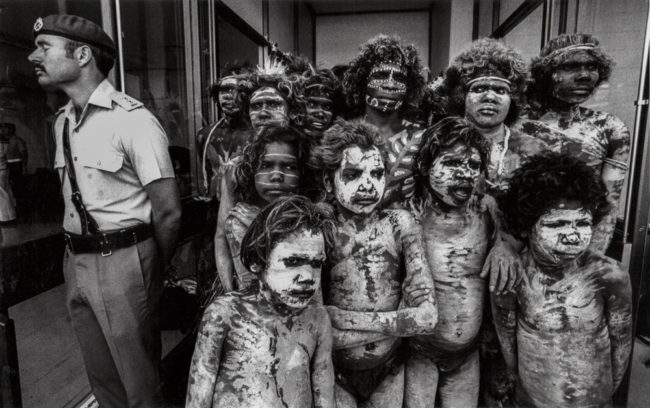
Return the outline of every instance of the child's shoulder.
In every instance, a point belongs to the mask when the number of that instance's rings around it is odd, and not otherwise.
[[[621,266],[619,262],[603,254],[588,250],[579,258],[579,266],[583,268],[588,268],[594,272],[605,281],[629,281],[629,275]]]
[[[407,228],[412,226],[416,224],[414,216],[408,211],[403,209],[395,209],[391,208],[389,209],[385,209],[379,210],[378,214],[380,219],[388,221],[394,228],[402,229]]]

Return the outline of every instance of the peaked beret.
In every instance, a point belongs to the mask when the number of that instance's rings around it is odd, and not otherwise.
[[[114,53],[116,49],[113,41],[101,27],[95,23],[82,17],[74,15],[50,15],[43,18],[38,18],[35,23],[33,29],[33,34],[34,38],[40,34],[49,34],[64,37],[72,40],[86,43]]]

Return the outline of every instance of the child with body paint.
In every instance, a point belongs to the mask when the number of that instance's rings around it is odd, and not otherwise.
[[[245,267],[260,278],[258,292],[246,294],[237,292],[216,299],[205,311],[191,364],[186,406],[192,408],[218,407],[229,408],[271,407],[276,408],[335,407],[331,325],[326,311],[316,295],[319,291],[321,270],[331,243],[333,222],[321,209],[302,196],[292,196],[277,200],[263,209],[252,223],[242,242],[241,260]]]
[[[241,241],[250,224],[264,206],[280,197],[298,193],[300,180],[303,173],[302,164],[306,159],[302,147],[302,135],[292,128],[267,127],[244,149],[242,160],[238,162],[233,172],[235,184],[234,189],[237,204],[231,209],[225,221],[225,231],[228,247],[220,256],[226,258],[222,263],[231,262],[234,268],[224,268],[218,270],[221,281],[224,288],[243,290],[250,286],[256,277],[242,265],[240,258]],[[234,269],[234,276],[224,273]]]
[[[626,370],[631,349],[632,321],[631,287],[629,277],[615,261],[591,250],[589,246],[594,232],[594,227],[609,211],[606,186],[589,167],[571,156],[563,155],[537,156],[516,171],[501,206],[509,228],[527,243],[521,255],[524,268],[524,277],[514,292],[500,296],[492,293],[494,320],[510,374],[516,383],[515,403],[520,406],[553,407],[595,407],[610,406],[612,396],[619,385]]]
[[[404,210],[376,209],[382,199],[386,183],[386,161],[382,148],[382,141],[377,129],[371,125],[358,122],[337,121],[324,135],[323,142],[311,152],[310,166],[321,171],[323,183],[328,194],[334,201],[337,230],[324,274],[323,296],[334,328],[334,361],[336,373],[336,396],[338,407],[376,406],[387,407],[402,406],[404,390],[404,365],[407,355],[407,348],[402,338],[432,332],[437,321],[437,315],[432,278],[425,257],[421,232],[413,217]]]
[[[481,276],[482,267],[493,242],[495,226],[489,207],[494,205],[492,197],[476,193],[477,183],[488,162],[490,144],[468,120],[457,117],[450,117],[442,120],[424,133],[425,143],[420,153],[417,163],[421,196],[417,217],[421,223],[427,261],[432,268],[436,299],[438,303],[438,324],[432,334],[411,337],[409,343],[412,354],[407,363],[406,378],[405,407],[435,407],[438,394],[441,407],[477,407],[479,394],[479,368],[478,337],[481,326],[486,294],[486,279]]]

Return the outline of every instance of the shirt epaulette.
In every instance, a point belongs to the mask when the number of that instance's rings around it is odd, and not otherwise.
[[[143,103],[121,92],[117,91],[112,93],[110,97],[113,102],[114,102],[127,111],[130,111],[142,107]]]

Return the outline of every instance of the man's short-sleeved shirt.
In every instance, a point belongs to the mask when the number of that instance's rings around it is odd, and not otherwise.
[[[56,153],[54,166],[62,180],[62,188],[65,204],[63,227],[67,232],[82,233],[79,215],[71,201],[71,187],[67,172],[63,147],[63,136],[64,123],[67,117],[71,154],[78,186],[87,209],[102,231],[124,228],[143,223],[151,223],[151,203],[143,186],[162,178],[174,178],[174,172],[168,149],[168,141],[164,131],[157,119],[138,101],[114,89],[108,80],[104,80],[93,92],[78,121],[76,121],[73,105],[69,102],[55,120]]]

